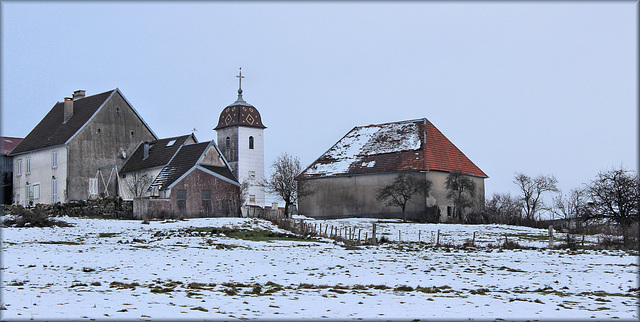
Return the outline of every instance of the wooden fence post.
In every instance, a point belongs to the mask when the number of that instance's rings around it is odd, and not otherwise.
[[[372,237],[374,245],[377,245],[376,228],[376,223],[373,223],[373,226]]]
[[[553,225],[550,225],[548,229],[549,237],[549,243],[548,247],[551,248],[552,248],[554,243],[553,238]]]
[[[475,246],[476,232],[474,231],[473,233],[472,246]]]
[[[439,245],[440,231],[440,230],[437,231],[436,247],[440,246]]]
[[[421,230],[419,230],[418,241],[418,245],[422,244],[421,243]]]
[[[398,244],[402,243],[401,242],[401,232],[399,229],[398,233],[399,239],[398,240]]]

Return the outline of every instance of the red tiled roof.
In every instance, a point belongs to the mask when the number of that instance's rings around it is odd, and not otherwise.
[[[426,121],[426,151],[425,168],[431,170],[436,170],[450,172],[458,172],[483,177],[489,177],[468,158],[449,140],[429,121],[425,119]]]
[[[489,177],[470,160],[452,143],[427,119],[414,120],[357,127],[353,129],[324,154],[302,172],[298,178],[307,178],[374,173],[394,172],[418,170],[429,170],[451,172],[458,172],[481,177]]]
[[[8,137],[0,137],[0,144],[1,148],[0,148],[2,156],[3,155],[8,155],[23,139],[24,138]]]

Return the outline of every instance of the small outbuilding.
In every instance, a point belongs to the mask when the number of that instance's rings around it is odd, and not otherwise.
[[[477,210],[484,205],[484,181],[488,176],[468,158],[427,119],[421,119],[355,127],[327,151],[304,170],[297,178],[300,189],[311,193],[301,193],[298,204],[298,212],[303,215],[316,218],[346,218],[350,217],[403,218],[402,210],[398,207],[390,207],[377,200],[377,192],[381,187],[390,183],[401,173],[418,178],[428,179],[433,183],[428,195],[412,198],[407,205],[406,214],[408,219],[424,221],[450,221],[453,217],[454,202],[447,197],[446,178],[451,173],[457,173],[469,178],[475,187],[474,203],[467,212]]]

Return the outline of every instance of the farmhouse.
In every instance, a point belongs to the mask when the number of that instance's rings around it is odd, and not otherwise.
[[[298,212],[303,215],[318,218],[370,217],[381,218],[402,218],[402,210],[398,207],[389,207],[376,199],[378,189],[390,183],[401,173],[419,178],[425,178],[433,182],[428,196],[417,196],[410,200],[406,210],[408,219],[434,221],[447,221],[452,219],[454,203],[447,198],[446,179],[450,173],[459,173],[470,178],[474,185],[476,192],[472,207],[467,212],[484,205],[484,180],[488,176],[470,160],[427,119],[421,119],[355,127],[327,151],[311,164],[297,178],[300,188],[312,193],[300,196]]]
[[[62,203],[74,200],[82,200],[104,196],[118,196],[117,175],[113,174],[124,164],[127,157],[140,142],[158,139],[153,132],[123,95],[118,88],[106,92],[85,97],[85,90],[75,91],[72,97],[65,98],[63,102],[57,102],[40,122],[12,151],[9,156],[13,157],[14,178],[13,194],[15,203],[21,205]]]

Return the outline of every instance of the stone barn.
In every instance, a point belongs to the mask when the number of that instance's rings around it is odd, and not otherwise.
[[[488,176],[468,158],[427,119],[421,119],[355,127],[327,151],[304,170],[297,178],[300,188],[312,192],[299,198],[298,211],[301,215],[317,218],[346,218],[350,217],[403,218],[402,210],[398,207],[390,207],[377,200],[377,190],[390,183],[401,173],[418,178],[426,178],[433,183],[428,195],[414,197],[409,201],[406,211],[409,220],[449,222],[453,216],[453,202],[447,198],[446,180],[449,173],[458,173],[471,179],[476,191],[472,206],[467,212],[479,209],[484,205],[484,181]]]

